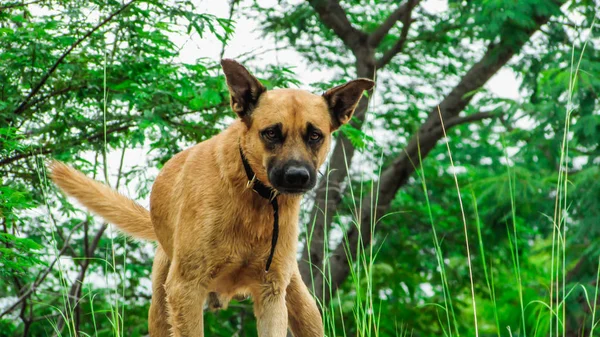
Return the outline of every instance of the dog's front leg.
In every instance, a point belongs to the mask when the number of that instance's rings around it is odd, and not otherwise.
[[[205,285],[200,278],[195,275],[189,275],[190,271],[182,267],[175,259],[169,271],[165,288],[167,297],[169,316],[169,322],[172,328],[172,337],[204,337],[203,324],[203,308],[208,292]]]
[[[301,278],[299,271],[296,270],[292,276],[291,281],[287,288],[286,302],[289,318],[290,329],[295,337],[320,337],[324,336],[324,330],[321,316],[316,303]]]
[[[288,319],[285,301],[286,287],[285,282],[276,280],[268,280],[253,290],[254,308],[254,312],[257,319],[257,328],[259,337],[285,337],[287,333],[287,325]]]

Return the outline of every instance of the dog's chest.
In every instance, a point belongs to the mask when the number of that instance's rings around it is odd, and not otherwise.
[[[262,201],[258,203],[242,203],[234,206],[232,215],[228,220],[226,225],[229,229],[232,236],[236,244],[244,245],[249,244],[256,248],[258,246],[271,244],[270,243],[274,227],[274,211],[270,204]],[[280,229],[284,229],[290,226],[288,214],[290,210],[280,209],[278,223]]]
[[[256,282],[261,280],[265,273],[266,263],[271,250],[273,231],[273,214],[257,214],[257,212],[246,213],[240,212],[229,225],[229,230],[218,238],[219,244],[215,245],[216,250],[221,248],[221,252],[212,252],[221,255],[221,264],[217,266],[218,272],[215,278],[215,284],[222,290],[243,287],[247,284]],[[295,260],[295,243],[297,239],[297,222],[290,221],[290,217],[283,213],[279,223],[279,231],[274,260]],[[273,212],[270,208],[262,212]]]
[[[214,291],[227,296],[233,296],[242,293],[246,293],[249,287],[253,284],[260,282],[264,269],[264,260],[259,258],[263,254],[258,254],[249,251],[243,254],[233,254],[222,263],[218,268],[218,272],[213,275],[213,279],[209,287],[209,291]]]
[[[231,198],[226,203],[212,203],[218,211],[211,214],[211,221],[206,221],[210,224],[202,233],[207,236],[209,245],[205,248],[210,252],[213,269],[209,290],[220,294],[225,297],[241,293],[245,293],[250,286],[261,283],[265,275],[266,263],[271,250],[274,225],[273,207],[263,199],[253,199],[254,193],[249,190],[251,194],[245,195],[241,198]],[[283,260],[293,263],[295,258],[297,235],[297,206],[282,202],[279,209],[279,233],[274,258],[274,266],[279,265]]]

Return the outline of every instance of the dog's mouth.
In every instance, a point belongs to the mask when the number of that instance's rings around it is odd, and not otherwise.
[[[274,188],[281,194],[290,195],[301,195],[306,193],[311,190],[309,189],[311,188],[293,188],[279,187]]]

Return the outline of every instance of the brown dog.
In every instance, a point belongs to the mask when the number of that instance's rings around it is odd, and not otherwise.
[[[153,185],[149,211],[125,196],[63,164],[54,161],[51,167],[51,177],[56,184],[91,210],[133,237],[158,241],[152,276],[153,294],[149,317],[150,336],[203,336],[203,307],[208,298],[225,305],[236,295],[250,295],[253,299],[259,337],[286,336],[288,325],[295,336],[324,336],[322,320],[316,304],[300,277],[296,259],[299,209],[302,194],[315,186],[318,169],[325,160],[330,146],[331,132],[350,120],[356,106],[364,91],[373,88],[373,82],[367,79],[359,79],[331,89],[320,96],[296,89],[280,89],[269,91],[241,65],[231,60],[222,60],[222,65],[231,96],[231,106],[240,118],[221,133],[178,154],[166,163]]]

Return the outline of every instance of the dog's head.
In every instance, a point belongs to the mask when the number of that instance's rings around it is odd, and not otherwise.
[[[230,92],[232,109],[241,119],[247,128],[241,140],[244,152],[258,178],[270,185],[281,193],[294,194],[306,192],[315,186],[317,170],[325,161],[330,145],[332,132],[349,121],[364,91],[372,88],[374,83],[367,79],[358,79],[328,90],[322,96],[313,94],[303,90],[291,89],[278,89],[269,91],[239,63],[226,59],[221,62]]]

